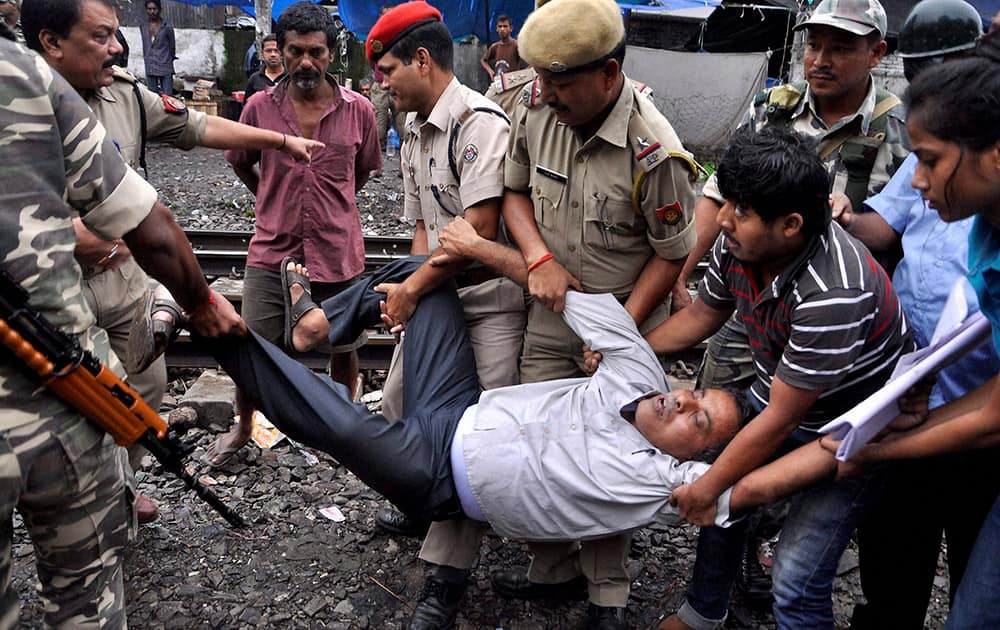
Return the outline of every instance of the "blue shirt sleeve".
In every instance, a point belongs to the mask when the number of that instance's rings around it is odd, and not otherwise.
[[[886,222],[898,233],[902,234],[905,230],[910,211],[914,204],[919,204],[922,210],[923,202],[921,193],[911,185],[911,180],[915,171],[917,160],[916,155],[911,152],[881,192],[865,201],[865,205],[881,215]]]

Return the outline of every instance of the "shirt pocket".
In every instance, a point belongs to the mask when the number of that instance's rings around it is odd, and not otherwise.
[[[325,147],[313,152],[309,165],[302,165],[314,172],[318,177],[338,182],[354,182],[354,158],[357,149],[356,145],[339,144],[327,142]]]
[[[536,221],[539,225],[545,225],[553,223],[558,215],[556,214],[565,193],[566,184],[541,175],[535,175],[531,184],[531,189]]]
[[[464,215],[464,210],[461,200],[459,186],[452,174],[450,168],[434,166],[430,170],[430,183],[427,192],[431,195],[433,212],[442,217],[441,221]]]
[[[584,228],[586,241],[590,246],[601,247],[607,250],[627,250],[644,244],[647,227],[644,217],[636,214],[630,200],[619,200],[598,192],[591,195],[584,203]]]

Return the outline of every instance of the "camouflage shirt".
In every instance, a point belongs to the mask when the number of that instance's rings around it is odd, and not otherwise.
[[[107,334],[91,325],[95,322],[80,290],[81,271],[74,259],[75,236],[71,221],[73,209],[79,212],[89,229],[107,239],[116,239],[134,228],[147,216],[157,198],[154,189],[124,163],[111,140],[84,101],[62,77],[54,73],[40,56],[6,40],[0,42],[0,149],[0,260],[8,272],[29,292],[29,303],[63,331],[79,336],[82,345],[107,360]],[[7,430],[38,419],[71,412],[52,396],[40,392],[35,382],[6,361],[0,365],[0,430]]]
[[[860,200],[874,195],[882,189],[910,152],[903,105],[898,103],[886,112],[879,123],[873,125],[873,116],[878,98],[874,83],[870,80],[869,90],[860,108],[852,115],[843,118],[829,128],[819,116],[811,91],[807,88],[781,120],[795,131],[822,141],[827,138],[844,138],[841,130],[853,126],[854,132],[838,150],[834,150],[823,158],[831,181],[831,193],[840,192],[848,194],[852,199],[854,210],[859,213],[864,210],[848,191],[849,171],[844,159],[861,161],[863,170],[870,168],[867,186]],[[792,90],[786,93],[794,98],[797,93],[792,86],[779,86],[765,91],[756,98],[741,123],[740,128],[751,124],[756,131],[768,124],[777,124],[767,111],[774,107],[776,99],[771,96],[775,90]],[[704,188],[703,195],[720,203],[724,202],[713,173]]]

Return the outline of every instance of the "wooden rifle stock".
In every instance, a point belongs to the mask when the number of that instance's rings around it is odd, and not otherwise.
[[[138,442],[144,445],[166,469],[176,475],[234,526],[245,526],[245,521],[210,490],[196,481],[184,468],[181,446],[169,436],[167,424],[137,393],[89,352],[82,349],[76,338],[58,330],[39,313],[28,306],[26,293],[4,269],[0,268],[0,342],[29,368],[45,386],[68,405],[112,435],[117,445],[126,446]]]

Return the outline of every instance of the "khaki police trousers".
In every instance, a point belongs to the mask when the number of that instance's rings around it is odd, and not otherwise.
[[[538,583],[561,583],[584,574],[588,581],[589,600],[595,605],[610,607],[626,607],[630,589],[630,577],[625,569],[632,536],[629,532],[603,539],[566,543],[528,543],[532,558],[527,577],[530,581]],[[560,314],[551,311],[534,301],[529,308],[521,366],[521,383],[527,383],[582,376],[582,341],[567,325]],[[640,332],[646,333],[669,317],[669,303],[655,308],[640,327]]]
[[[518,365],[526,315],[523,289],[508,278],[498,278],[459,290],[468,330],[476,360],[478,378],[484,389],[519,384]],[[426,562],[462,569],[472,569],[479,556],[480,541],[489,524],[467,519],[433,522],[425,538],[419,557]],[[403,345],[398,343],[383,391],[383,413],[386,418],[398,419],[402,412],[402,379]]]
[[[82,284],[84,297],[97,320],[96,325],[107,332],[111,347],[119,359],[124,361],[127,352],[129,332],[135,311],[149,285],[149,278],[133,258],[129,257],[118,267],[85,278]],[[160,356],[144,371],[127,375],[125,381],[137,391],[154,411],[159,410],[166,390],[167,378],[164,356]],[[130,464],[133,470],[137,470],[145,453],[143,446],[136,444],[127,448]]]

